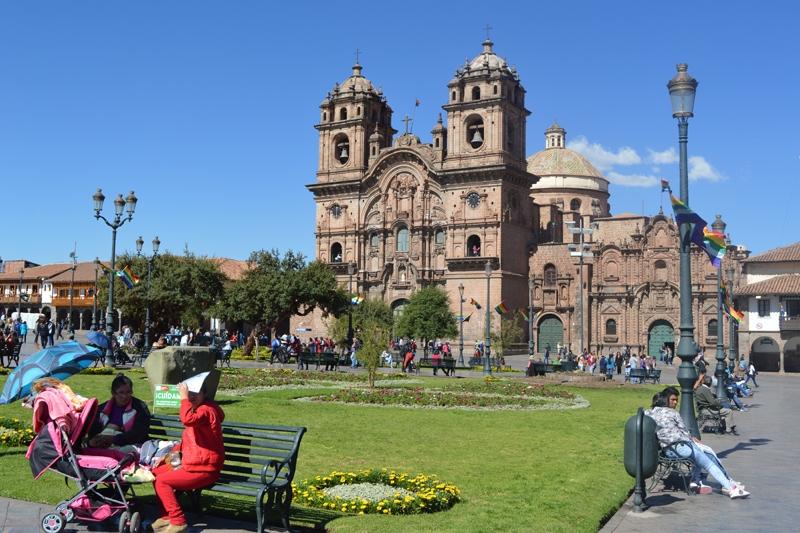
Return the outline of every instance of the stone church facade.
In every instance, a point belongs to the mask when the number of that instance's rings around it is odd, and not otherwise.
[[[657,343],[678,343],[678,234],[676,224],[667,216],[610,215],[608,180],[580,154],[566,148],[566,130],[555,124],[545,132],[545,149],[526,159],[526,92],[515,69],[493,51],[493,42],[486,40],[482,52],[459,68],[448,84],[444,112],[431,131],[431,142],[425,143],[407,130],[400,135],[392,126],[392,110],[383,94],[364,76],[358,63],[348,78],[336,84],[320,104],[318,169],[315,183],[308,185],[316,203],[316,258],[330,265],[343,285],[365,297],[382,299],[399,312],[417,288],[436,285],[448,293],[453,313],[460,314],[459,300],[463,292],[465,346],[484,336],[485,312],[502,302],[513,311],[527,309],[530,297],[536,316],[532,327],[537,351],[564,343],[579,351],[582,328],[585,347],[604,351],[629,346],[640,352]],[[708,321],[716,318],[716,273],[697,249],[692,255],[696,340],[706,348],[717,339],[708,335]],[[598,228],[587,238],[589,252],[582,269],[570,254],[570,223]],[[319,314],[292,318],[291,329],[313,336],[325,335],[325,322]],[[491,310],[493,326],[497,326],[500,316]],[[586,313],[579,312],[581,297]]]

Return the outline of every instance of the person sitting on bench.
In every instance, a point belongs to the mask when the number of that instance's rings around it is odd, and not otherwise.
[[[668,387],[653,397],[652,408],[644,413],[655,421],[657,426],[657,438],[664,453],[668,458],[689,460],[693,463],[692,482],[689,487],[701,494],[707,494],[713,491],[710,487],[702,484],[701,477],[703,469],[722,486],[722,493],[733,499],[747,497],[750,493],[746,491],[744,485],[732,479],[724,468],[713,450],[693,437],[689,432],[675,408],[678,402],[679,392],[675,387]]]
[[[712,380],[711,376],[705,375],[701,384],[695,391],[695,398],[698,412],[707,412],[712,415],[718,411],[720,417],[724,420],[727,434],[738,435],[733,419],[732,410],[724,405],[723,401],[716,398],[710,387]]]

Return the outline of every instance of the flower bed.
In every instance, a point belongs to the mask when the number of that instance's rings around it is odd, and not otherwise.
[[[18,419],[0,416],[0,447],[27,446],[33,439],[35,435],[31,427]]]
[[[511,396],[541,397],[550,398],[574,399],[575,395],[557,386],[551,385],[534,384],[517,380],[502,380],[495,378],[486,378],[482,381],[458,382],[454,384],[448,384],[446,390],[451,391],[458,391],[472,393],[497,394]]]
[[[435,476],[420,474],[414,476],[385,469],[354,472],[343,472],[335,471],[325,476],[320,476],[294,484],[295,502],[306,506],[332,510],[352,514],[416,514],[436,512],[450,508],[460,500],[460,491],[456,486],[441,481]]]
[[[257,369],[238,372],[226,372],[222,375],[219,388],[223,390],[230,390],[257,387],[270,387],[292,385],[307,385],[321,382],[352,383],[367,382],[367,375],[359,373],[337,372],[327,372],[303,370],[281,369]],[[397,379],[405,379],[405,374],[378,374],[377,378],[382,380]]]
[[[331,402],[351,404],[428,408],[474,409],[529,409],[586,407],[588,403],[581,398],[568,393],[564,396],[515,396],[507,394],[493,394],[440,390],[428,390],[420,388],[387,388],[367,389],[347,388],[326,395],[297,399],[303,401]]]
[[[6,375],[10,374],[10,373],[12,369],[11,369],[7,367],[1,367],[0,365],[0,375]]]
[[[112,367],[101,366],[99,367],[90,367],[85,369],[81,371],[81,374],[96,375],[110,375],[115,374],[119,371]]]

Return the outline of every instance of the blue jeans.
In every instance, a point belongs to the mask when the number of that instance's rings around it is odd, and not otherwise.
[[[686,459],[691,459],[694,465],[692,476],[692,481],[699,482],[702,470],[704,470],[719,483],[725,489],[730,489],[732,480],[711,448],[705,447],[705,451],[695,442],[682,441],[666,447],[664,452],[666,456],[675,459],[679,458]]]
[[[352,351],[350,356],[351,362],[351,368],[356,368],[358,365],[358,360],[356,355],[356,351]]]

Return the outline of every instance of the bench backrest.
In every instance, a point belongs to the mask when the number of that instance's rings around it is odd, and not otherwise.
[[[646,369],[638,368],[632,368],[630,371],[629,376],[632,377],[636,377],[643,378],[647,376],[647,371]]]
[[[222,427],[225,452],[225,463],[222,471],[224,479],[254,480],[265,474],[269,478],[274,470],[270,463],[274,462],[285,463],[289,466],[280,473],[290,483],[294,475],[301,439],[306,431],[306,427],[299,427],[228,422],[223,422]],[[180,440],[184,427],[176,415],[152,415],[149,437],[162,440]]]

